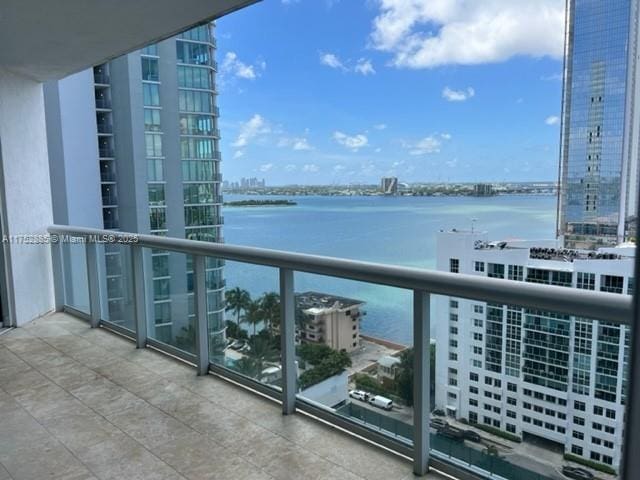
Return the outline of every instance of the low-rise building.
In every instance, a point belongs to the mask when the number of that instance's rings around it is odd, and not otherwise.
[[[325,344],[336,350],[350,352],[358,348],[360,343],[360,319],[363,313],[360,308],[364,305],[363,301],[316,292],[307,292],[296,295],[296,303],[303,317],[299,323],[299,336],[302,343],[312,343]]]
[[[394,383],[397,371],[401,362],[399,358],[390,355],[386,355],[378,359],[377,378],[380,383],[386,387],[391,387]]]

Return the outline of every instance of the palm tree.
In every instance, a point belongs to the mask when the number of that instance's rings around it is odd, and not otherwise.
[[[280,295],[274,292],[264,293],[260,300],[261,308],[264,314],[264,318],[270,331],[275,327],[278,327],[280,322]]]
[[[264,319],[264,313],[262,310],[260,301],[251,301],[244,309],[245,315],[244,313],[243,321],[253,326],[253,334],[255,337],[256,333],[257,324],[261,323]]]
[[[251,298],[249,292],[238,287],[225,291],[225,300],[226,302],[225,311],[233,311],[236,316],[236,324],[240,326],[240,316],[242,311],[246,309],[251,302]]]

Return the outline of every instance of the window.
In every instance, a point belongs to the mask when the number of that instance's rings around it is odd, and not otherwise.
[[[595,274],[591,273],[577,272],[577,280],[576,287],[580,289],[595,290]]]
[[[469,399],[469,404],[472,406],[477,407],[478,405],[478,401],[475,399]]]
[[[516,429],[515,425],[513,425],[508,423],[507,422],[506,427],[507,432],[514,434],[516,433]]]
[[[449,354],[449,360],[452,361],[457,361],[458,357],[457,353],[451,352]]]
[[[485,270],[485,266],[484,262],[475,261],[474,264],[474,271],[479,272],[484,272]]]
[[[474,333],[473,335],[473,339],[476,341],[482,341],[483,339],[483,335],[480,333]]]
[[[610,441],[606,440],[603,440],[603,445],[605,448],[612,449],[614,448],[614,443]]]
[[[458,315],[454,313],[451,313],[450,316],[450,321],[455,322],[459,321],[458,320]]]
[[[591,451],[593,452],[590,452],[590,456],[591,460],[597,461],[601,461],[600,460],[601,457],[599,453],[595,452]]]
[[[472,362],[472,366],[476,368],[482,368],[482,362],[481,360],[473,359]]]
[[[484,380],[485,385],[492,385],[493,383],[492,378],[488,376],[486,376]]]
[[[515,265],[509,265],[508,268],[508,279],[511,280],[522,281],[523,279],[523,266]]]
[[[614,428],[609,426],[605,426],[604,429],[605,433],[612,434],[616,433]]]
[[[454,258],[450,258],[450,272],[453,273],[459,273],[459,259]]]
[[[507,417],[512,418],[516,418],[517,416],[516,412],[511,410],[507,410],[506,413]]]
[[[458,333],[458,329],[459,328],[451,326],[453,327],[450,327],[450,334],[455,335],[459,334]]]
[[[479,378],[478,374],[476,373],[471,372],[469,376],[471,381],[477,382]]]
[[[510,382],[508,382],[507,385],[507,390],[511,392],[517,392],[517,385]]]
[[[586,411],[586,406],[584,402],[576,401],[574,401],[574,409],[580,411]]]
[[[482,347],[474,346],[473,347],[473,353],[477,355],[482,355]]]
[[[158,56],[157,44],[152,44],[143,48],[141,53],[144,55]]]
[[[195,66],[183,66],[179,65],[177,70],[178,74],[178,86],[181,87],[203,89],[214,90],[213,73],[211,69],[205,67]]]
[[[583,448],[577,445],[572,445],[571,448],[571,452],[576,455],[581,456],[583,455]]]
[[[478,422],[477,412],[471,412],[470,410],[469,415],[469,422],[473,424],[477,424]]]
[[[551,284],[553,285],[571,287],[572,285],[572,272],[558,271],[552,271],[551,280]]]
[[[619,276],[607,275],[601,275],[601,285],[600,290],[604,292],[618,293],[622,294],[623,290],[624,277]]]
[[[148,181],[164,181],[164,161],[161,159],[147,159],[147,165]]]
[[[485,313],[484,312],[484,308],[483,305],[473,305],[473,309],[474,313],[481,314]]]
[[[488,275],[489,277],[494,278],[504,278],[505,269],[503,264],[499,264],[489,263],[487,265]]]
[[[617,418],[616,417],[616,413],[614,410],[610,409],[606,409],[606,418],[613,419]]]
[[[609,465],[613,465],[613,458],[610,456],[606,455],[602,455],[602,462]]]
[[[450,300],[449,304],[450,308],[458,308],[459,304],[458,305],[458,301],[454,300]]]
[[[580,440],[584,440],[584,435],[582,432],[576,431],[574,430],[572,434],[573,437]]]
[[[483,320],[479,319],[473,319],[473,323],[474,327],[481,328],[483,327]]]
[[[472,395],[473,394],[477,395],[479,392],[478,388],[473,386],[471,386],[469,387],[469,391]]]
[[[159,88],[158,84],[142,83],[143,93],[143,105],[148,106],[160,106],[159,92]]]
[[[451,339],[449,343],[450,347],[455,348],[459,347],[458,346],[458,344],[457,340],[453,339]]]
[[[210,65],[213,63],[211,58],[210,49],[207,45],[181,41],[180,40],[176,42],[177,58],[178,62],[181,63],[196,65]]]
[[[163,157],[162,148],[162,135],[158,134],[145,133],[146,157]]]
[[[160,131],[160,110],[156,109],[144,108],[144,115],[145,131]]]
[[[603,428],[602,424],[594,422],[592,424],[592,428],[595,430],[602,430]]]
[[[141,57],[142,69],[142,79],[148,81],[159,81],[158,66],[158,58],[153,58],[145,57]]]
[[[194,113],[189,114],[183,112],[180,116],[180,133],[186,135],[203,135],[214,136],[214,115],[203,113],[198,114]]]
[[[593,410],[594,415],[598,415],[601,416],[604,414],[604,410],[603,407],[599,406],[595,406],[594,405]]]
[[[510,405],[516,406],[517,404],[517,399],[513,397],[507,397],[507,403]]]
[[[585,419],[582,417],[574,416],[573,419],[573,423],[580,426],[584,426],[585,424]]]
[[[558,433],[564,434],[566,433],[566,429],[564,427],[558,426],[557,429]]]
[[[522,418],[524,423],[531,423],[531,417],[527,416],[523,416]]]
[[[178,99],[179,101],[179,110],[185,112],[192,112],[209,113],[213,112],[214,101],[212,93],[204,91],[180,90]]]

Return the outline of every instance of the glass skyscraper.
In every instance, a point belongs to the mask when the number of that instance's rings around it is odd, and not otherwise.
[[[636,0],[617,0],[609,2],[594,0],[568,0],[561,144],[558,234],[564,236],[567,246],[589,247],[618,243],[630,236],[631,218],[636,209],[638,186],[638,150],[640,110],[636,70],[638,7]]]

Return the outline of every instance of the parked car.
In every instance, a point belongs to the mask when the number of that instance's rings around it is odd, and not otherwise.
[[[393,407],[393,401],[385,397],[378,395],[372,397],[368,399],[369,404],[385,410],[391,410]]]
[[[465,433],[461,429],[453,427],[447,425],[445,428],[439,428],[437,432],[438,435],[441,435],[457,442],[464,442],[465,437]]]
[[[446,422],[446,420],[439,418],[432,418],[430,421],[430,427],[437,429],[441,429],[445,428],[449,426],[448,422]]]
[[[445,412],[443,410],[439,409],[435,409],[432,411],[432,415],[437,416],[445,416]]]
[[[476,431],[470,430],[464,430],[464,438],[473,442],[480,443],[481,441],[481,437]]]
[[[368,401],[370,396],[369,393],[361,390],[350,390],[349,393],[349,397],[357,399],[366,402]]]
[[[563,466],[562,471],[563,475],[569,478],[577,480],[592,480],[595,478],[592,473],[582,468],[569,466]]]

